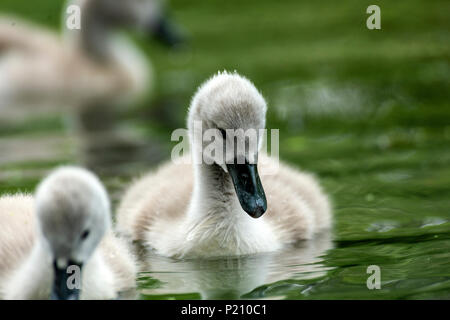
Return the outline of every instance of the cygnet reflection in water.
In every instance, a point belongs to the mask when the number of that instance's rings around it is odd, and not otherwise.
[[[329,268],[322,264],[322,257],[333,245],[330,234],[323,234],[312,240],[302,242],[293,247],[280,251],[246,256],[215,259],[188,259],[178,260],[164,257],[151,253],[141,253],[141,279],[155,278],[160,284],[151,288],[140,288],[141,298],[150,298],[160,295],[177,295],[198,293],[202,299],[239,299],[260,286],[288,279],[312,279],[325,275]]]

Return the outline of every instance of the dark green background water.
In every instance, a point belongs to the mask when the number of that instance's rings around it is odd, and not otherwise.
[[[120,199],[121,191],[132,176],[169,157],[171,148],[170,135],[173,129],[183,127],[189,100],[197,85],[219,69],[237,70],[254,81],[269,102],[268,128],[280,128],[280,152],[282,159],[317,174],[334,201],[335,225],[333,244],[329,239],[284,252],[239,259],[176,262],[158,257],[151,257],[149,271],[139,276],[141,298],[208,298],[373,299],[405,299],[450,298],[450,178],[449,23],[450,1],[314,1],[226,0],[190,1],[172,0],[173,16],[190,34],[190,49],[174,53],[137,35],[131,35],[150,57],[155,71],[154,88],[147,101],[123,113],[121,125],[140,135],[155,150],[144,156],[104,164],[97,170],[111,192],[114,203]],[[11,122],[0,119],[0,193],[32,191],[38,181],[57,164],[82,162],[72,133],[64,116],[45,114]],[[1,0],[0,12],[14,12],[51,27],[58,27],[62,2],[47,0]],[[381,6],[382,30],[372,31],[365,27],[366,9],[371,3]],[[367,290],[368,265],[378,265],[381,269],[382,290]]]

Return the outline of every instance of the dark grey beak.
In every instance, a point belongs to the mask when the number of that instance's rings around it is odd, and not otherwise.
[[[167,15],[162,15],[156,23],[152,25],[150,32],[156,40],[160,41],[160,42],[169,47],[174,48],[178,47],[185,43],[185,37],[182,33],[179,27],[175,23],[171,21]]]
[[[53,264],[54,274],[54,278],[51,295],[51,300],[79,300],[80,293],[80,289],[73,286],[72,280],[68,284],[69,277],[77,276],[68,272],[67,267],[63,268],[58,268],[56,261]],[[72,263],[74,262],[69,262],[69,265],[73,265],[78,267],[81,272],[82,264]]]
[[[267,209],[267,202],[264,190],[259,177],[256,164],[250,164],[247,163],[243,164],[227,164],[227,168],[233,182],[237,196],[243,210],[249,214],[253,218],[258,218],[262,216]]]

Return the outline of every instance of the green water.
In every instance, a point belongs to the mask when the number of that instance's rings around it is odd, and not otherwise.
[[[450,299],[450,183],[449,24],[450,1],[376,1],[381,8],[382,30],[370,31],[365,27],[366,9],[371,1],[309,1],[229,0],[189,1],[173,0],[173,15],[190,35],[190,48],[175,53],[133,34],[136,41],[150,56],[155,72],[154,88],[147,101],[121,114],[121,126],[141,137],[148,145],[136,156],[102,164],[96,170],[107,185],[115,205],[130,178],[170,157],[172,129],[183,127],[189,100],[197,85],[219,69],[237,70],[254,81],[269,103],[268,128],[280,128],[280,155],[285,161],[317,174],[334,203],[335,226],[332,238],[327,237],[281,252],[237,259],[206,261],[176,261],[154,256],[149,256],[147,270],[138,279],[140,297],[151,299],[192,298],[361,299]],[[67,117],[47,113],[25,117],[15,121],[0,119],[0,194],[21,191],[32,191],[40,179],[54,166],[66,163],[82,163],[82,158]],[[0,10],[19,13],[41,23],[57,27],[62,3],[48,0],[23,1],[2,0]],[[367,290],[368,265],[378,265],[381,270],[381,290]]]

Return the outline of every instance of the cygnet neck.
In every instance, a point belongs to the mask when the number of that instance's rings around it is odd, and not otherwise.
[[[243,211],[237,198],[231,178],[228,173],[223,170],[219,165],[215,164],[197,163],[194,160],[194,185],[192,199],[190,209],[188,215],[192,218],[203,219],[214,216],[216,218],[221,217],[227,220],[236,222],[236,219],[246,218],[246,215]]]

